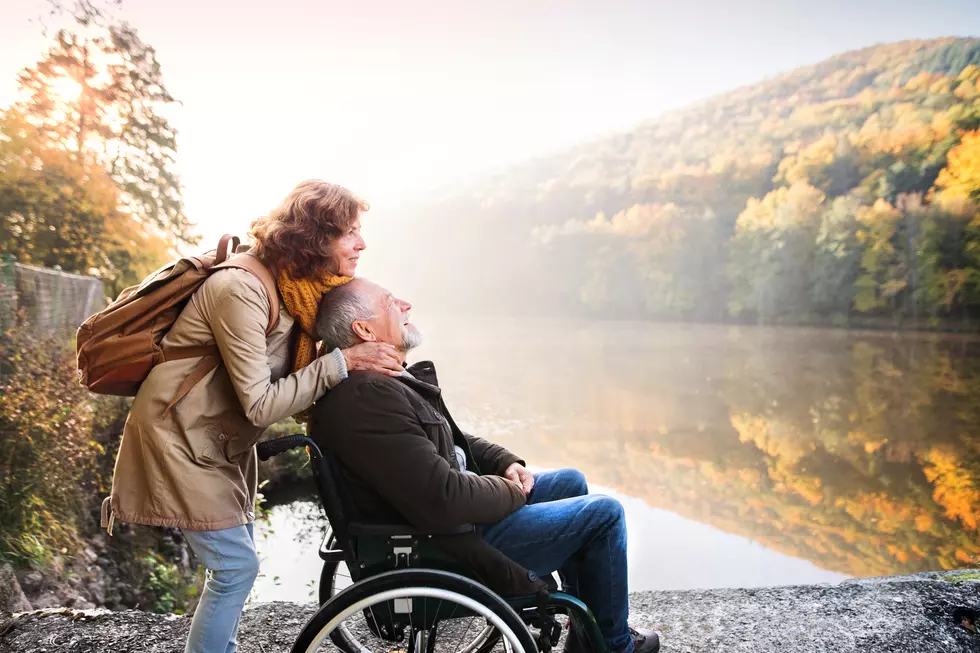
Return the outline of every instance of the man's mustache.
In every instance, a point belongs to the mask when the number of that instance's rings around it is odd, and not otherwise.
[[[402,348],[405,353],[421,345],[423,341],[423,337],[422,334],[416,326],[411,324],[401,326],[402,336]]]

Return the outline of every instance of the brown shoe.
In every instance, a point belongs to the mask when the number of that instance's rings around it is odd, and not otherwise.
[[[648,629],[640,629],[628,628],[632,637],[634,645],[634,653],[657,653],[660,648],[660,642],[658,634],[652,630]]]

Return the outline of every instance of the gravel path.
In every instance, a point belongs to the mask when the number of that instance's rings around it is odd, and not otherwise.
[[[776,653],[980,653],[980,635],[975,634],[980,607],[980,579],[955,582],[957,574],[924,574],[847,582],[836,585],[634,593],[631,597],[632,621],[635,625],[654,626],[662,631],[663,653]],[[0,653],[83,653],[100,652],[181,653],[189,624],[189,618],[140,612],[76,611],[65,609],[0,615]],[[253,606],[244,614],[239,639],[241,653],[271,653],[288,651],[296,635],[315,610],[314,606],[285,603],[270,603]]]

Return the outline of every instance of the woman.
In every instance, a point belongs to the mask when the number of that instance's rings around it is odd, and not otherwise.
[[[257,474],[255,443],[267,427],[291,415],[299,415],[354,369],[371,369],[394,375],[402,372],[393,348],[370,342],[317,357],[312,336],[318,303],[323,294],[352,277],[365,244],[360,234],[360,214],[369,207],[344,188],[321,181],[299,183],[277,210],[251,224],[252,252],[273,272],[281,298],[279,324],[266,336],[270,313],[268,294],[257,276],[240,269],[224,269],[213,273],[192,298],[162,342],[164,348],[217,344],[223,364],[203,377],[183,399],[167,410],[177,388],[199,362],[195,358],[163,362],[152,369],[134,400],[117,457],[107,516],[110,533],[113,520],[180,528],[193,551],[210,572],[193,619],[185,651],[189,653],[223,653],[235,651],[238,620],[259,568],[252,535]]]

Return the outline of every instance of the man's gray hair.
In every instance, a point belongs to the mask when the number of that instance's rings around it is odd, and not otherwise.
[[[358,320],[368,320],[375,317],[370,307],[366,304],[364,296],[359,290],[360,284],[355,280],[331,290],[324,295],[319,305],[316,326],[316,337],[321,340],[328,351],[335,348],[346,349],[358,343],[352,328],[353,323]]]

